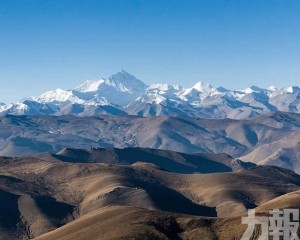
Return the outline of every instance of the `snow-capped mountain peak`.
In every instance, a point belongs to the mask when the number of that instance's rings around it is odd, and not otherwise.
[[[129,80],[136,79],[135,76],[134,76],[122,69],[120,70],[114,74],[109,77],[109,79],[116,80],[122,82],[131,81]]]
[[[212,87],[209,83],[199,82],[198,82],[190,88],[188,88],[184,90],[180,93],[180,98],[187,101],[191,101],[199,103],[199,101],[203,100],[203,99],[215,94],[220,94],[220,93],[217,89]]]
[[[121,88],[122,85],[123,89],[123,90],[136,91],[143,91],[146,89],[147,85],[140,80],[135,77],[124,70],[121,69],[120,71],[116,73],[109,77],[110,82],[114,84],[117,87]]]
[[[40,97],[33,98],[33,100],[41,103],[54,102],[65,102],[67,101],[79,103],[83,103],[84,101],[80,99],[72,93],[74,92],[70,90],[66,90],[68,91],[58,88],[57,89],[52,91],[48,91],[39,96]]]
[[[229,90],[222,87],[216,88],[212,87],[209,83],[199,82],[189,88],[184,88],[178,85],[165,84],[161,83],[148,86],[140,80],[122,69],[120,71],[107,78],[102,78],[94,80],[88,80],[73,90],[66,90],[58,89],[46,92],[38,97],[20,101],[19,103],[6,105],[7,104],[0,104],[0,114],[3,115],[7,114],[52,115],[73,114],[82,116],[102,113],[119,115],[128,114],[143,116],[164,115],[169,115],[173,116],[182,115],[213,118],[250,118],[266,112],[275,111],[281,111],[300,112],[300,87],[288,87],[282,88],[270,87],[266,89],[255,86],[252,86],[243,90]]]
[[[107,79],[103,78],[95,80],[88,80],[74,89],[76,91],[84,93],[89,92],[96,92],[110,88],[114,88],[119,91],[123,92],[127,92],[129,93],[137,91],[144,91],[147,86],[148,85],[144,84],[141,80],[139,80],[124,70],[120,70],[120,71],[114,74]]]
[[[282,92],[285,93],[292,93],[299,92],[300,90],[300,88],[296,86],[289,86],[291,87],[286,87],[282,89]]]
[[[256,86],[252,86],[250,87],[249,87],[241,91],[241,92],[248,93],[259,92],[263,92],[267,90]]]
[[[274,86],[270,86],[266,89],[269,91],[274,92],[278,90],[278,88]]]
[[[147,86],[140,80],[135,77],[124,70],[119,71],[108,78],[103,78],[96,80],[89,80],[85,82],[81,85],[74,89],[75,94],[81,98],[91,102],[98,102],[99,99],[102,98],[101,102],[103,102],[102,100],[119,105],[123,106],[134,100],[143,94]]]
[[[200,92],[209,92],[213,90],[213,87],[208,83],[202,82],[198,82],[191,88],[197,90]]]

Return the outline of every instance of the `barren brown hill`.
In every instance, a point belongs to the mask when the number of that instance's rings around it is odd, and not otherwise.
[[[230,240],[240,239],[248,226],[241,223],[241,216],[221,218],[215,218],[199,217],[154,211],[130,207],[118,206],[108,206],[100,209],[84,216],[58,229],[38,237],[37,240],[70,240],[74,239],[83,240],[87,239],[100,240],[112,240],[123,239],[138,240],[142,239],[173,240]],[[261,214],[269,210],[277,208],[282,209],[287,208],[300,209],[299,191],[295,192],[289,193],[274,199],[262,205],[255,210]],[[256,228],[251,239],[256,240],[259,236],[259,230]],[[115,226],[118,226],[118,231],[115,231]]]
[[[103,163],[73,163],[79,160],[74,158],[74,162],[64,162],[53,158],[45,159],[47,155],[43,155],[44,160],[35,157],[19,158],[0,158],[0,186],[2,203],[0,209],[0,225],[1,239],[33,238],[55,229],[81,216],[85,216],[110,205],[127,206],[144,209],[168,212],[179,215],[186,215],[214,217],[235,217],[245,213],[247,208],[253,208],[265,203],[278,196],[300,189],[300,176],[289,170],[276,167],[260,166],[251,169],[241,170],[236,172],[197,174],[182,174],[164,170],[150,162],[135,162],[131,165],[123,165]]]
[[[278,140],[263,145],[257,148],[250,153],[240,158],[240,160],[253,162],[260,165],[274,165],[290,169],[300,174],[300,165],[299,161],[300,155],[300,130],[296,130]]]
[[[263,204],[257,208],[257,211],[261,211],[262,212],[274,209],[300,209],[300,191],[296,191],[294,192],[288,193],[271,200]]]
[[[85,239],[94,240],[164,240],[227,240],[240,239],[247,226],[241,224],[240,218],[228,218],[224,219],[199,217],[147,210],[138,208],[119,206],[110,206],[98,210],[84,216],[56,230],[36,238],[36,240],[87,240]]]
[[[88,150],[82,149],[74,149],[66,148],[55,154],[45,153],[34,155],[38,158],[48,160],[50,159],[76,163],[101,163],[123,165],[132,165],[140,162],[153,164],[164,170],[177,173],[205,173],[228,172],[236,171],[238,170],[252,168],[256,166],[254,163],[239,161],[226,154],[188,154],[165,150],[145,148],[127,148],[123,149],[113,148],[92,148]]]

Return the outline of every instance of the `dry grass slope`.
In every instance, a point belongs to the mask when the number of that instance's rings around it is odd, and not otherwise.
[[[49,155],[45,154],[33,157],[17,158],[0,158],[0,238],[12,240],[21,238],[25,239],[37,237],[50,231],[55,230],[42,238],[51,239],[71,239],[76,235],[76,239],[142,239],[168,239],[231,239],[242,232],[243,227],[238,224],[241,215],[246,213],[246,209],[260,206],[275,198],[287,193],[300,190],[300,176],[291,171],[277,167],[261,166],[232,172],[232,159],[223,155],[199,155],[187,156],[172,152],[154,152],[148,149],[130,149],[126,152],[109,150],[80,151],[85,157],[75,158],[71,161],[73,155],[77,154],[79,150],[68,149],[67,153],[63,152],[57,155]],[[179,173],[177,168],[165,170],[159,165],[161,161],[169,161],[174,156],[173,166],[181,165],[192,167],[193,171],[206,173]],[[129,153],[139,158],[131,160],[128,156]],[[221,167],[215,167],[213,173],[210,164]],[[223,172],[225,167],[230,172]],[[205,171],[205,163],[209,169]],[[101,152],[106,156],[101,158]],[[228,227],[233,230],[228,231]]]

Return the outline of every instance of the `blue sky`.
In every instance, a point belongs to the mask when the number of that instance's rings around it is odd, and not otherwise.
[[[265,87],[272,85],[282,86],[291,85],[300,85],[300,0],[223,0],[81,0],[0,0],[0,102],[12,102],[26,96],[38,95],[44,91],[57,88],[71,89],[85,80],[108,76],[122,68],[149,84],[157,82],[164,82],[189,86],[198,81],[210,82],[214,86],[223,86],[233,89],[241,89],[253,84]]]

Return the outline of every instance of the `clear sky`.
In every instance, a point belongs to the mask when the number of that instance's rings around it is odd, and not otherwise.
[[[210,82],[214,86],[222,86],[233,89],[240,89],[251,85],[270,86],[300,85],[300,0],[294,0],[164,0],[0,0],[0,102],[11,102],[27,96],[38,95],[44,91],[57,88],[71,89],[87,79],[107,77],[122,68],[149,84],[157,82],[164,82],[189,86],[198,81]]]

